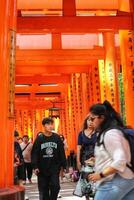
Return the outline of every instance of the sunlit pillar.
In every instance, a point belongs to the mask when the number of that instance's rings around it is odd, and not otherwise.
[[[104,60],[98,60],[99,73],[100,85],[100,91],[101,101],[102,103],[105,99],[106,101],[106,84],[105,69]]]
[[[112,32],[108,32],[104,33],[104,38],[105,56],[105,68],[106,86],[106,97],[109,102],[113,105],[116,110],[118,110],[119,106],[118,105],[118,94],[117,81],[116,64],[115,46],[114,37],[114,33]]]
[[[68,145],[68,149],[67,154],[69,155],[71,148],[72,148],[71,143],[72,136],[71,133],[71,103],[70,103],[71,101],[70,96],[71,98],[70,89],[70,84],[67,84],[66,91],[67,95],[65,95],[65,110],[66,124],[65,130],[66,134],[66,137]]]
[[[133,59],[134,51],[134,32],[132,31],[120,31],[120,38],[121,44],[120,42],[121,48],[121,61],[123,77],[124,87],[125,102],[126,120],[127,124],[132,125],[133,127],[134,123],[134,119],[132,110],[133,106],[134,98],[134,57]]]
[[[121,11],[125,11],[127,12],[131,11],[132,21],[132,28],[133,28],[130,32],[130,30],[122,31],[119,32],[120,38],[120,43],[121,59],[122,71],[123,75],[124,91],[125,99],[124,97],[125,103],[126,119],[126,123],[129,125],[133,126],[134,124],[134,119],[132,110],[133,106],[134,98],[134,56],[133,58],[134,54],[134,2],[133,0],[128,1],[130,2],[120,1],[119,7]]]

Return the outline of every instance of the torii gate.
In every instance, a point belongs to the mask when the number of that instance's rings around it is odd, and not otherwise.
[[[58,38],[52,45],[59,44],[59,34],[57,37],[57,33],[66,32],[71,32],[76,33],[81,32],[85,33],[93,31],[98,31],[98,29],[104,30],[108,28],[114,30],[113,32],[109,32],[105,31],[104,35],[105,57],[105,67],[103,63],[100,62],[100,68],[105,68],[106,79],[106,89],[105,94],[101,95],[102,100],[106,94],[106,98],[109,98],[116,108],[118,108],[118,98],[112,98],[117,96],[117,91],[115,69],[115,58],[116,52],[114,46],[114,31],[119,30],[121,42],[121,62],[123,70],[124,79],[125,99],[127,124],[134,124],[133,111],[130,110],[133,108],[134,90],[134,61],[133,57],[134,41],[133,29],[134,25],[134,4],[133,0],[130,0],[130,10],[126,10],[126,6],[120,1],[119,10],[127,13],[109,17],[107,16],[83,17],[76,16],[75,0],[63,0],[63,17],[50,17],[34,18],[27,18],[17,17],[16,0],[1,0],[1,4],[0,11],[1,15],[0,22],[0,64],[1,68],[0,79],[0,111],[1,133],[0,171],[0,200],[7,196],[7,199],[23,199],[23,193],[22,198],[17,194],[23,191],[23,188],[13,187],[13,141],[14,119],[14,101],[15,69],[15,50],[16,26],[17,28],[17,32],[21,33],[36,32],[53,32],[54,38]],[[85,73],[82,72],[88,72],[87,63],[82,59],[79,67],[77,67],[78,61],[72,61],[74,71],[67,65],[67,60],[65,63],[65,70],[73,73],[71,77],[71,84],[69,85],[67,90],[69,95],[65,99],[65,104],[67,108],[71,107],[73,114],[77,110],[80,116],[81,114],[81,102],[76,108],[75,104],[78,103],[78,97],[80,93],[80,88],[82,88],[81,97],[86,104],[86,100],[84,96],[84,92],[87,86],[85,81],[87,77]],[[16,65],[16,70],[17,74],[16,79],[20,76],[21,72],[25,77],[26,71],[26,66],[23,62],[17,60]],[[67,127],[69,131],[73,131],[72,137],[74,136],[75,132],[72,120],[74,124],[76,120],[71,118],[69,111],[66,115],[67,123],[71,125]],[[96,76],[96,66],[98,63],[91,65],[89,60],[88,65],[90,65],[93,73],[89,83],[89,85]],[[96,94],[96,89],[93,88],[92,93],[96,100],[98,98],[98,94]],[[45,69],[40,65],[39,70],[49,70],[45,62]],[[61,69],[59,60],[54,67],[57,65],[59,72]],[[71,53],[79,56],[78,52],[73,51]],[[70,137],[70,144],[73,146],[75,142],[73,143]],[[30,66],[30,62],[27,70],[31,71]],[[103,49],[99,55],[103,56]],[[87,107],[84,107],[84,116]],[[58,54],[57,50],[53,53]],[[54,71],[53,66],[50,70]],[[88,50],[84,55],[88,54]],[[46,52],[50,57],[49,52]],[[80,71],[83,74],[80,76]],[[65,52],[63,50],[61,54]],[[109,47],[111,48],[109,52]],[[35,72],[34,76],[36,76]]]

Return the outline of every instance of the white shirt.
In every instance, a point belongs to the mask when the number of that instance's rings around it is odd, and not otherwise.
[[[97,172],[101,172],[107,167],[112,167],[118,170],[118,174],[123,177],[127,179],[131,179],[134,178],[134,173],[125,165],[128,163],[130,163],[131,157],[130,150],[128,142],[124,137],[122,132],[119,130],[115,129],[111,129],[105,133],[105,136],[102,135],[100,139],[101,142],[104,136],[104,145],[96,146],[95,149],[95,159],[96,157],[95,166],[95,171]],[[105,178],[101,179],[102,180],[98,182],[103,182],[101,181],[112,179],[114,175],[110,175]],[[105,144],[105,148],[104,146]]]
[[[21,153],[23,154],[24,162],[29,163],[31,162],[31,153],[33,145],[34,144],[30,143],[29,144],[27,147],[26,146],[27,144],[23,142],[20,144],[22,151],[25,147],[27,148]]]

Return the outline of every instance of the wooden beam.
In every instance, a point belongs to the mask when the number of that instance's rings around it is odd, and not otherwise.
[[[92,61],[91,60],[101,59],[100,60],[105,58],[105,49],[102,47],[96,47],[93,49],[67,49],[43,50],[37,49],[39,50],[31,49],[17,49],[16,52],[16,60],[17,62],[24,61],[26,62],[31,61],[43,61],[45,60],[49,61],[51,60],[53,64],[56,61],[69,61],[67,60],[71,61],[69,62],[78,60],[79,61],[88,60]],[[119,59],[120,50],[119,47],[116,47],[116,58]]]
[[[96,60],[100,59],[104,59],[105,55],[104,49],[99,47],[99,48],[94,49],[90,50],[61,50],[17,50],[16,55],[16,74],[19,75],[24,75],[29,74],[36,75],[50,73],[60,73],[65,74],[76,73],[89,72],[89,67],[94,64],[96,64]],[[118,61],[120,58],[119,48],[117,46],[116,51],[116,57]]]
[[[70,83],[70,75],[58,75],[44,76],[40,75],[30,76],[26,76],[16,75],[15,82],[17,84],[45,84],[49,83],[47,84],[52,83]]]
[[[77,33],[87,33],[91,31],[92,30],[97,30],[101,29],[101,31],[110,29],[115,30],[133,29],[132,28],[132,17],[129,13],[128,15],[118,16],[87,16],[83,17],[79,16],[75,17],[29,17],[18,17],[17,20],[17,32],[20,33],[27,33],[31,32],[32,33],[37,32],[41,33],[46,32],[50,32]]]
[[[85,73],[83,72],[87,73],[89,72],[90,62],[86,63],[86,65],[79,65],[78,61],[77,64],[78,65],[73,65],[73,64],[71,65],[68,61],[68,65],[60,64],[62,65],[45,65],[42,63],[41,62],[39,66],[37,62],[36,65],[33,65],[33,63],[26,63],[22,65],[20,65],[20,62],[16,67],[16,74],[19,75],[32,75],[30,74],[35,75],[43,74],[60,73],[65,74],[78,73]],[[94,61],[95,64],[97,62],[95,61]],[[92,63],[93,65],[93,61]]]
[[[39,60],[31,61],[33,60],[26,61],[28,60],[24,61],[25,60],[17,61],[16,64],[18,66],[43,66],[51,67],[60,66],[58,67],[63,66],[76,66],[81,65],[79,66],[88,65],[94,64],[94,60],[90,60],[86,59],[88,60],[66,60],[64,61],[60,60],[58,61],[56,60],[53,62],[49,60],[50,61],[46,60]],[[63,73],[61,72],[63,71],[59,72],[59,73]],[[51,69],[50,70],[51,72]]]
[[[16,54],[16,59],[17,61],[26,60],[30,61],[30,60],[34,61],[45,60],[49,61],[50,59],[53,63],[56,60],[64,60],[62,61],[68,60],[72,61],[79,60],[85,60],[100,59],[104,59],[105,54],[104,49],[103,47],[97,47],[93,49],[74,49],[76,50],[71,49],[47,50],[34,50],[30,49],[26,50],[22,49],[17,49]]]
[[[37,87],[33,86],[25,86],[17,87],[16,85],[15,89],[15,93],[51,93],[56,92],[54,93],[63,92],[64,90],[64,85],[62,84],[58,84],[58,86],[35,86]]]
[[[24,102],[19,101],[15,101],[15,109],[29,109],[27,110],[31,109],[35,109],[33,110],[38,109],[45,109],[43,110],[51,108],[53,106],[51,102],[49,101],[50,102],[43,101],[45,102],[41,101],[43,102],[36,100],[37,101],[30,100],[25,102],[23,101]],[[59,106],[60,108],[61,106],[62,105]],[[55,105],[58,106],[57,104]]]

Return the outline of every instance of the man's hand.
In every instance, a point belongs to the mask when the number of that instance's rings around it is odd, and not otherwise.
[[[38,173],[40,172],[38,168],[36,169],[34,169],[35,176],[36,175],[40,174]]]

